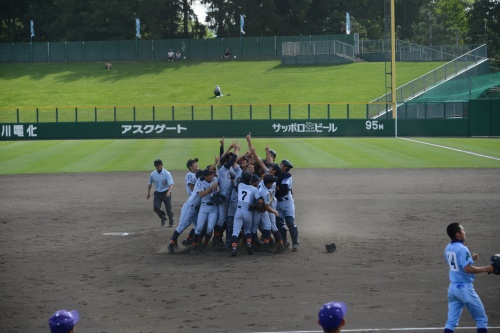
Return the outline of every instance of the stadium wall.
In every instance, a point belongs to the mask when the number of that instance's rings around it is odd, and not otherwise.
[[[223,135],[228,137],[237,136],[243,132],[252,132],[253,137],[395,137],[395,123],[394,119],[374,120],[353,119],[347,120],[317,119],[314,120],[233,120],[211,121],[207,120],[193,121],[172,121],[160,122],[156,121],[124,122],[40,123],[24,123],[2,124],[0,141],[68,139],[108,139],[171,138],[217,138]],[[398,136],[444,136],[465,137],[469,136],[469,119],[404,119],[397,122]],[[478,133],[482,133],[484,126],[478,126]]]

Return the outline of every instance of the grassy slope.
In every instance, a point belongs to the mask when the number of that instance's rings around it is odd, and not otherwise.
[[[359,63],[337,66],[281,66],[279,61],[231,61],[200,62],[190,61],[172,63],[162,62],[116,63],[110,71],[104,70],[101,63],[68,63],[0,64],[0,111],[20,107],[36,108],[41,107],[124,106],[187,104],[249,104],[359,102],[367,102],[385,93],[384,63]],[[437,67],[441,63],[397,63],[399,86]],[[212,92],[216,84],[221,85],[224,94],[231,93],[229,98],[214,99]]]

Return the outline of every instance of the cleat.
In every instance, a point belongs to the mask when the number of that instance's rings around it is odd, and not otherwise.
[[[170,222],[169,223],[169,227],[174,227],[174,222],[172,221]]]
[[[174,248],[174,244],[170,243],[167,248],[167,249],[169,253],[170,254],[174,254],[175,252]]]
[[[203,253],[207,253],[208,249],[208,245],[207,244],[203,244],[202,246],[201,244],[201,252]]]
[[[288,241],[284,241],[284,246],[285,248],[289,248],[290,247],[290,243]]]
[[[299,247],[299,244],[293,244],[292,252],[297,252]]]
[[[164,226],[166,221],[166,218],[162,218],[161,221],[161,226]]]
[[[272,250],[270,249],[268,243],[267,245],[265,244],[261,249],[261,251],[268,253],[272,253]]]
[[[212,247],[220,246],[222,243],[223,247],[225,244],[222,240],[222,238],[218,236],[216,237],[214,236],[212,240]]]
[[[253,250],[250,242],[247,242],[245,245],[246,248],[249,255],[253,254]]]
[[[237,252],[237,247],[235,246],[234,245],[231,249],[231,255],[232,257],[236,256]]]
[[[182,242],[183,245],[186,246],[190,246],[192,244],[192,240],[190,239],[184,239]]]
[[[190,253],[193,254],[198,254],[199,252],[199,248],[198,250],[197,246],[193,246],[191,249]]]
[[[221,244],[219,244],[218,247],[219,250],[223,250],[223,251],[227,250],[231,250],[231,246],[229,245],[227,245],[223,243]]]
[[[278,246],[275,251],[274,253],[279,254],[284,252],[285,250],[285,249],[284,245],[280,244],[278,244]]]

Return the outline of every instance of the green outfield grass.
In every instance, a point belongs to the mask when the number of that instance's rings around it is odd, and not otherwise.
[[[173,104],[179,112],[184,112],[190,116],[191,106],[223,106],[232,105],[247,112],[250,104],[266,113],[269,104],[282,105],[276,112],[287,113],[287,104],[328,103],[338,103],[334,108],[344,110],[347,103],[360,103],[359,112],[363,118],[365,106],[360,104],[366,103],[386,93],[385,64],[367,62],[333,66],[282,66],[278,60],[268,61],[200,61],[160,62],[114,62],[112,70],[105,70],[103,63],[56,63],[0,64],[0,123],[15,122],[16,108],[29,111],[29,119],[25,112],[21,121],[29,122],[35,119],[34,109],[38,108],[43,122],[55,122],[55,107],[60,112],[58,121],[75,121],[75,106],[79,109],[79,121],[94,121],[94,107],[101,111],[99,121],[113,120],[112,111],[115,106],[127,112],[128,121],[130,117],[132,106],[136,106],[138,119],[150,119],[153,104],[161,112],[170,113]],[[397,85],[402,85],[442,65],[438,62],[397,63]],[[225,97],[216,99],[213,95],[213,87],[219,84]],[[355,107],[351,107],[351,117],[357,117]]]
[[[298,139],[252,139],[260,154],[264,154],[264,148],[267,143],[278,152],[278,159],[288,158],[296,168],[476,168],[500,168],[500,139],[472,138],[435,138],[411,139],[473,152],[497,158],[492,159],[396,138],[302,138]],[[219,151],[219,139],[192,139],[188,140],[176,139],[144,139],[142,140],[89,140],[0,142],[0,174],[27,174],[50,173],[91,172],[147,171],[153,170],[152,161],[157,158],[163,159],[165,168],[172,170],[186,170],[186,161],[190,158],[199,157],[201,166],[211,164]],[[245,148],[246,143],[243,137],[238,140]],[[233,140],[226,137],[226,144]]]

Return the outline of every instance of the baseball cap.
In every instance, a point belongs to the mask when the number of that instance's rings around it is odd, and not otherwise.
[[[241,181],[245,184],[250,184],[250,183],[252,180],[252,176],[249,172],[243,171],[241,177]]]
[[[340,302],[330,302],[323,305],[319,312],[318,316],[320,325],[322,326],[325,331],[330,331],[336,329],[340,325],[342,320],[347,312],[347,307],[344,303]]]
[[[274,150],[269,150],[269,153],[275,158],[277,154],[276,153]]]
[[[214,174],[214,172],[208,168],[207,168],[203,170],[203,176],[209,176],[213,174]]]
[[[59,310],[54,313],[49,319],[49,326],[52,333],[66,333],[73,328],[75,324],[79,321],[80,317],[78,311],[74,310],[70,311],[64,310]]]
[[[277,174],[281,173],[281,167],[280,169],[279,165],[275,164],[272,164],[270,169],[273,169]]]
[[[273,183],[278,181],[278,177],[275,177],[269,174],[265,175],[263,179],[265,184],[269,183]]]
[[[156,166],[159,165],[163,165],[162,160],[161,159],[157,159],[154,161],[154,165]]]
[[[293,168],[293,165],[287,160],[285,159],[280,162],[284,164],[283,165],[287,167],[288,170]]]
[[[196,162],[198,162],[198,158],[193,158],[195,159],[189,159],[187,163],[187,168],[189,169],[192,165],[193,164]]]

